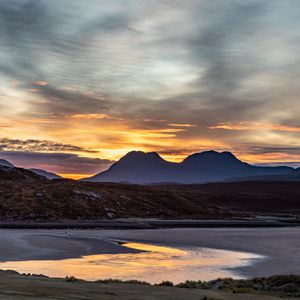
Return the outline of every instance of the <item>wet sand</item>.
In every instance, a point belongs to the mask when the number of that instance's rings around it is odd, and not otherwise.
[[[46,260],[72,258],[95,254],[112,254],[140,252],[140,250],[127,248],[110,241],[113,240],[120,240],[161,245],[178,248],[183,247],[203,247],[227,250],[250,252],[268,257],[250,266],[238,268],[238,272],[247,277],[266,276],[277,274],[300,274],[300,228],[294,227],[286,228],[205,228],[138,230],[4,230],[0,230],[0,261],[39,260]]]

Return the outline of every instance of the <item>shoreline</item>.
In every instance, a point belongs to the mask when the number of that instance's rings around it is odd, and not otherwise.
[[[182,228],[259,228],[294,227],[300,226],[300,218],[267,218],[257,220],[240,219],[236,220],[191,220],[187,219],[181,220],[144,219],[123,219],[101,220],[66,220],[46,222],[42,221],[39,222],[35,221],[0,221],[0,229],[114,229],[118,230],[135,229],[159,229]]]

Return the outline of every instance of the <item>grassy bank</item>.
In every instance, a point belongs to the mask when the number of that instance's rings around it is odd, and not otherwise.
[[[50,278],[40,275],[22,275],[12,271],[0,271],[0,299],[22,300],[41,299],[71,299],[90,300],[95,299],[108,300],[112,299],[129,300],[158,300],[156,299],[165,300],[223,300],[273,300],[282,298],[297,299],[300,295],[300,276],[293,275],[287,276],[276,276],[265,278],[256,278],[249,280],[217,279],[217,280],[205,282],[199,281],[188,281],[175,286],[170,282],[163,282],[157,285],[151,285],[145,282],[132,281],[104,280],[93,282],[88,282],[71,277],[63,279],[59,278]]]

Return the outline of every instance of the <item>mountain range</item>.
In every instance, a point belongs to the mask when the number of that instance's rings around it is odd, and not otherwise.
[[[131,151],[116,162],[107,170],[91,177],[82,179],[81,181],[98,182],[110,182],[140,184],[169,184],[173,183],[186,184],[217,182],[260,181],[300,181],[300,168],[296,169],[284,166],[276,167],[265,167],[251,165],[238,159],[230,152],[225,152],[207,151],[193,154],[185,158],[182,162],[178,163],[166,161],[155,152]],[[0,166],[4,167],[6,171],[12,168],[20,172],[29,172],[51,180],[56,179],[61,179],[62,177],[56,174],[44,170],[32,168],[27,170],[15,167],[13,164],[6,160],[0,158]]]
[[[195,183],[202,183],[223,181],[232,179],[241,180],[242,178],[260,176],[285,176],[295,171],[293,168],[284,166],[280,167],[267,167],[253,166],[238,159],[230,152],[224,152],[208,151],[192,154],[179,163],[170,162],[165,160],[155,152],[146,153],[141,151],[133,151],[128,153],[115,163],[107,170],[89,178],[82,179],[83,181],[100,182],[117,182],[141,184],[172,183],[190,184]]]

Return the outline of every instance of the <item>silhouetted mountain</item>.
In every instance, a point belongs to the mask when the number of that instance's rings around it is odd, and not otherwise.
[[[23,180],[26,181],[32,181],[47,180],[44,176],[40,176],[30,171],[25,169],[0,165],[0,180],[7,181]]]
[[[9,170],[11,175],[9,176],[12,176],[15,172],[15,174],[19,174],[18,177],[21,174],[27,174],[27,176],[31,177],[32,174],[34,178],[36,178],[31,172],[37,175],[46,177],[48,179],[61,179],[62,177],[54,173],[49,172],[41,169],[36,169],[34,168],[30,169],[18,168],[8,161],[3,159],[0,159],[0,167],[13,168],[13,170]],[[2,169],[2,173],[4,171],[7,175],[8,170],[9,169]],[[29,171],[30,173],[26,172]]]
[[[166,161],[160,157],[156,152],[145,153],[140,151],[133,151],[128,153],[124,156],[117,162],[112,165],[108,170],[101,173],[91,178],[86,179],[85,181],[98,181],[121,182],[140,183],[159,182],[163,182],[170,181],[170,179],[174,177],[178,168],[178,164]],[[158,180],[153,180],[156,178]]]
[[[90,178],[83,179],[84,181],[103,182],[125,182],[142,184],[161,183],[198,183],[222,181],[234,177],[241,177],[265,175],[282,175],[294,170],[289,167],[259,167],[248,164],[239,160],[231,152],[224,152],[220,153],[215,151],[207,151],[200,153],[196,153],[189,156],[180,163],[175,163],[166,161],[154,152],[146,153],[139,151],[131,151],[111,166],[108,170],[98,174]]]
[[[46,178],[51,180],[56,179],[62,179],[62,177],[54,173],[53,173],[40,169],[30,168],[32,169],[28,169],[32,172],[38,175],[46,177]]]
[[[6,160],[2,159],[0,159],[0,166],[4,166],[12,168],[15,167],[13,164]]]

